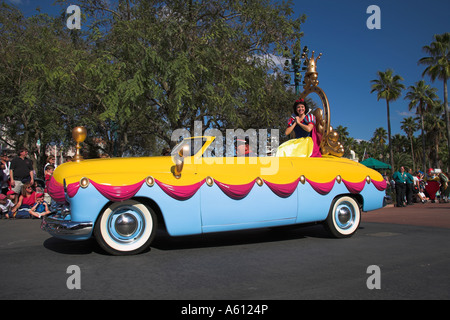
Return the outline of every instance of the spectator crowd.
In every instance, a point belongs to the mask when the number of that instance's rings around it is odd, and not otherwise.
[[[28,157],[28,151],[25,147],[17,151],[17,155],[12,156],[5,151],[3,151],[0,157],[0,180],[1,184],[0,203],[0,219],[19,219],[40,218],[50,213],[50,207],[52,200],[47,191],[47,185],[56,167],[54,156],[49,156],[44,169],[45,179],[37,179],[36,174],[31,161]]]
[[[449,177],[448,173],[444,173],[439,169],[433,169],[431,168],[425,173],[421,171],[417,171],[413,173],[411,168],[406,168],[402,166],[393,174],[390,180],[386,174],[385,177],[386,181],[391,192],[391,194],[395,194],[395,207],[404,207],[418,203],[436,202],[445,203],[449,203],[449,197],[450,189],[448,185]]]

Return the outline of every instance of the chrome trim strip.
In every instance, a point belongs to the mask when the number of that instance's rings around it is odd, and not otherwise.
[[[46,216],[42,221],[41,229],[56,237],[60,236],[64,237],[73,236],[77,237],[90,235],[92,233],[93,225],[93,221],[80,222],[76,222],[68,220],[64,220],[59,218],[55,215]]]

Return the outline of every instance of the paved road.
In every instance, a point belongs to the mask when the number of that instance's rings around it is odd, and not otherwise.
[[[392,205],[386,207],[380,210],[364,213],[364,222],[378,222],[398,224],[421,226],[426,226],[444,228],[450,228],[450,203],[433,203],[419,204],[410,205],[410,206],[397,208]]]
[[[117,257],[106,255],[93,241],[69,242],[53,238],[39,229],[40,220],[0,220],[0,299],[186,299],[190,300],[217,299],[250,300],[273,299],[277,300],[304,299],[450,299],[450,293],[450,222],[450,204],[418,204],[405,208],[385,208],[372,213],[365,213],[357,234],[349,239],[329,239],[321,225],[303,228],[274,230],[266,229],[177,238],[168,237],[164,232],[160,232],[150,250],[143,254],[130,257]],[[68,289],[67,283],[72,274],[67,268],[72,265],[79,266],[81,289]],[[367,282],[372,273],[368,269],[372,264],[379,268],[381,289],[368,289]]]

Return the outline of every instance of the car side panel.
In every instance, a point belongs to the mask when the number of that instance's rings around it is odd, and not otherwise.
[[[297,192],[286,198],[279,197],[273,193],[267,185],[259,186],[255,184],[249,194],[242,199],[238,200],[231,198],[222,192],[216,184],[210,187],[206,185],[202,186],[201,190],[201,209],[203,232],[212,232],[271,226],[290,224],[294,223],[297,215]]]
[[[110,201],[102,195],[91,183],[87,188],[79,188],[76,194],[73,198],[69,198],[70,207],[71,213],[71,219],[74,221],[91,221],[95,223],[104,206]]]
[[[323,195],[314,190],[310,184],[307,182],[304,184],[299,183],[297,188],[298,196],[298,212],[297,223],[307,223],[312,222],[321,221],[325,220],[328,214],[331,203],[336,194],[343,193],[348,193],[345,187],[335,182],[333,189],[327,194]]]
[[[369,183],[371,184],[366,184],[365,188],[360,193],[363,198],[363,211],[370,211],[382,208],[383,206],[384,199],[385,195],[385,193],[386,192],[377,190],[373,183]]]
[[[144,197],[154,200],[159,207],[163,216],[167,231],[172,236],[180,236],[194,234],[198,234],[202,232],[201,228],[200,209],[200,192],[196,192],[192,197],[186,200],[177,200],[168,195],[156,184],[149,188],[145,183],[134,197]]]

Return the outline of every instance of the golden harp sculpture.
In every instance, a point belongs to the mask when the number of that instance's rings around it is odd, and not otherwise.
[[[300,95],[300,99],[305,99],[310,93],[315,92],[321,100],[323,106],[323,110],[319,107],[314,110],[313,113],[316,118],[316,129],[321,138],[320,148],[322,155],[331,155],[339,157],[342,157],[344,153],[344,149],[342,145],[339,141],[339,137],[338,133],[334,131],[330,124],[330,108],[328,98],[322,89],[318,86],[319,80],[318,82],[317,62],[323,54],[321,52],[316,59],[314,57],[314,51],[312,51],[312,55],[309,59],[305,53],[303,53],[302,58],[306,60],[308,66],[305,75],[305,84],[303,88],[304,90]]]

